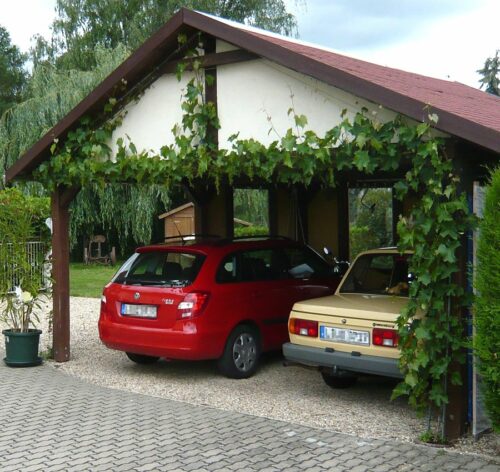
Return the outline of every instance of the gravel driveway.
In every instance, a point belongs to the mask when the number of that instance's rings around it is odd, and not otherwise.
[[[265,356],[261,369],[251,379],[239,380],[226,379],[218,373],[215,362],[207,361],[199,362],[161,361],[154,365],[137,365],[128,360],[124,353],[105,348],[98,339],[97,324],[100,300],[96,299],[71,297],[71,362],[53,365],[59,370],[102,386],[119,389],[201,405],[207,405],[224,410],[241,412],[366,437],[413,441],[425,428],[423,419],[419,419],[403,399],[389,400],[396,381],[377,377],[363,377],[353,389],[335,390],[325,385],[317,371],[296,367],[283,367],[281,357],[278,353]],[[491,452],[489,447],[484,451],[467,443],[461,449],[479,452]],[[49,339],[43,338],[42,343],[48,345]]]

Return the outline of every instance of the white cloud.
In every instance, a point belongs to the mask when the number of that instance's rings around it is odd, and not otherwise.
[[[6,28],[10,35],[12,43],[18,46],[24,53],[29,50],[31,43],[31,37],[36,34],[40,34],[48,38],[51,34],[49,27],[55,17],[55,0],[1,0],[1,4],[0,25]]]
[[[295,8],[293,0],[289,0],[289,5],[297,14],[301,39],[324,45],[372,62],[435,77],[459,81],[478,88],[478,75],[475,71],[483,66],[485,59],[494,55],[496,49],[500,49],[500,28],[497,23],[500,16],[500,2],[496,0],[465,0],[458,2],[454,0],[379,0],[375,2],[368,0],[335,0],[331,1],[309,0],[306,8]]]
[[[291,10],[297,14],[301,39],[323,45],[366,60],[427,75],[455,80],[477,87],[479,78],[475,71],[482,67],[486,58],[494,55],[496,49],[500,49],[500,28],[497,23],[500,16],[500,0],[306,0],[306,7],[301,6],[302,0],[285,0]],[[55,16],[54,7],[57,0],[1,0],[0,25],[6,27],[14,43],[26,52],[30,46],[30,38],[37,33],[50,38],[50,25]]]

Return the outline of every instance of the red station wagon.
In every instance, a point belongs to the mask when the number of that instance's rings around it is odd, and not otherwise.
[[[333,267],[311,248],[285,238],[261,238],[232,239],[194,240],[192,244],[158,245],[139,248],[119,270],[103,292],[99,325],[100,338],[107,347],[124,351],[131,360],[138,363],[151,363],[161,358],[190,360],[217,359],[220,371],[230,378],[245,378],[251,376],[256,370],[261,352],[279,349],[288,339],[287,320],[294,302],[333,293],[341,280]]]

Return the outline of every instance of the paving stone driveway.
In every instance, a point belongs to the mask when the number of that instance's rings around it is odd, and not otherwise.
[[[1,364],[0,372],[0,471],[120,471],[326,471],[466,471],[495,472],[500,470],[499,465],[470,456],[446,452],[427,447],[384,440],[368,440],[272,420],[99,387],[61,373],[51,366],[26,369],[10,369]]]

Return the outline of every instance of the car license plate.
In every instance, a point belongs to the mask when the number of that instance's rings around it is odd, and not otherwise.
[[[132,316],[146,318],[157,318],[157,306],[151,305],[124,304],[124,302],[121,306],[121,314],[124,316]]]
[[[330,327],[324,326],[320,326],[320,339],[337,342],[353,344],[369,345],[369,331],[361,331],[343,328]]]

